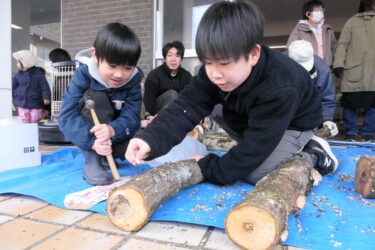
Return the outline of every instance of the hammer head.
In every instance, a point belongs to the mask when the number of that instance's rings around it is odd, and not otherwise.
[[[91,99],[89,99],[85,101],[85,107],[90,110],[94,109],[95,106],[95,102]]]

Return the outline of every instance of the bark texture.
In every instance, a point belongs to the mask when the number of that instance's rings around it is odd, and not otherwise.
[[[301,158],[295,158],[285,163],[278,169],[270,173],[257,183],[253,191],[248,194],[240,204],[231,209],[226,218],[225,223],[225,230],[231,240],[242,248],[249,249],[268,249],[281,242],[286,240],[288,233],[287,223],[289,214],[304,207],[305,203],[305,194],[314,185],[322,179],[319,173],[313,169],[307,161]]]
[[[356,192],[366,198],[375,198],[375,157],[373,156],[363,156],[365,157],[360,157],[360,158],[357,163],[355,174],[355,178]]]
[[[144,226],[155,209],[166,200],[184,188],[194,185],[203,181],[203,176],[198,164],[195,160],[186,160],[173,163],[167,163],[163,165],[147,171],[142,175],[135,176],[128,182],[124,185],[117,188],[111,192],[107,201],[107,210],[110,221],[123,230],[128,231],[137,231]]]

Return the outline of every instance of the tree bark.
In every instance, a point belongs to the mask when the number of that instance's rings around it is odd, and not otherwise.
[[[226,133],[222,133],[210,131],[210,132],[205,133],[203,136],[203,144],[206,145],[207,149],[211,151],[227,151],[237,144],[237,142],[231,137]]]
[[[366,198],[375,198],[375,157],[373,156],[363,156],[365,157],[360,157],[360,158],[357,163],[355,174],[355,176],[356,192]]]
[[[285,163],[278,169],[270,173],[257,183],[253,191],[248,194],[240,204],[231,209],[225,220],[225,230],[231,240],[242,248],[249,249],[269,249],[281,241],[285,241],[287,237],[288,231],[287,225],[288,221],[288,215],[293,212],[304,207],[305,203],[305,194],[312,186],[317,184],[321,179],[320,174],[312,168],[310,164],[305,160],[301,158],[295,158]]]
[[[203,181],[203,176],[198,164],[195,160],[186,160],[173,163],[167,163],[163,165],[147,171],[144,174],[132,177],[132,179],[124,185],[117,188],[111,192],[107,201],[107,210],[110,221],[120,228],[126,231],[138,231],[147,223],[150,216],[159,205],[178,192],[183,189]]]

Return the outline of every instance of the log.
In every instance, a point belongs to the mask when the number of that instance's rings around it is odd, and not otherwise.
[[[364,157],[360,157],[357,163],[356,167],[355,176],[355,180],[356,192],[366,198],[375,198],[375,157],[373,156],[362,156]]]
[[[211,151],[226,151],[230,150],[233,146],[237,145],[237,143],[229,134],[225,132],[224,133],[220,132],[208,131],[203,135],[203,139],[202,141],[204,145],[206,145],[207,149]],[[326,139],[326,138],[330,137],[330,132],[328,128],[324,127],[316,131],[315,130],[315,135],[322,138]]]
[[[237,144],[237,142],[231,137],[227,133],[223,133],[211,131],[207,131],[203,136],[203,144],[206,145],[207,149],[211,151],[227,151]]]
[[[115,225],[125,231],[137,231],[145,225],[155,209],[166,200],[184,188],[194,185],[203,181],[203,176],[198,164],[195,160],[185,160],[173,163],[167,163],[161,166],[148,170],[144,174],[132,177],[130,181],[123,185],[113,190],[109,195],[107,202],[107,210],[110,221]]]
[[[278,169],[270,173],[257,183],[253,191],[248,194],[240,204],[232,208],[225,220],[225,229],[227,234],[232,241],[239,246],[246,249],[268,249],[286,240],[288,233],[288,216],[295,211],[304,207],[305,203],[305,194],[312,186],[317,184],[321,179],[320,174],[315,170],[311,166],[307,161],[302,158],[295,158],[286,162]]]

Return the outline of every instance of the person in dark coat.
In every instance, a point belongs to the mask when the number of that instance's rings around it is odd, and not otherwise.
[[[174,41],[164,45],[162,51],[164,59],[164,63],[150,72],[147,77],[145,83],[145,90],[143,100],[145,107],[145,113],[146,123],[143,125],[147,126],[162,109],[172,100],[177,97],[178,93],[182,91],[187,84],[191,81],[191,73],[181,67],[181,65],[184,55],[184,45],[179,41]]]
[[[118,23],[111,23],[102,27],[98,33],[91,49],[92,57],[79,57],[81,65],[76,71],[63,97],[63,101],[59,118],[59,126],[65,137],[83,150],[85,160],[83,176],[86,181],[93,185],[104,185],[112,183],[114,179],[105,169],[103,157],[112,153],[114,158],[124,158],[124,152],[129,141],[140,126],[140,113],[142,100],[140,83],[141,76],[136,66],[141,53],[140,41],[135,33],[125,25]],[[101,124],[95,126],[90,111],[84,104],[90,99],[95,103],[94,109]]]
[[[205,180],[220,185],[229,184],[241,179],[254,185],[266,175],[281,166],[282,163],[294,157],[303,157],[322,174],[329,174],[336,170],[338,162],[326,141],[313,135],[313,130],[322,123],[322,116],[319,93],[313,85],[309,74],[304,68],[287,56],[260,44],[263,33],[263,16],[256,6],[246,1],[221,1],[210,6],[203,16],[199,25],[196,38],[196,49],[199,59],[203,64],[199,72],[177,97],[166,108],[162,110],[149,126],[136,134],[129,144],[125,155],[127,160],[134,165],[143,164],[145,159],[151,159],[164,154],[177,144],[205,117],[209,115],[217,104],[222,104],[224,120],[232,130],[237,132],[238,144],[221,156],[211,153],[205,156],[201,155],[192,156],[198,163]]]
[[[18,113],[18,118],[25,123],[37,123],[43,118],[44,112],[43,114],[44,105],[49,105],[51,98],[51,91],[45,75],[45,70],[40,67],[36,67],[36,58],[30,51],[24,50],[13,53],[13,57],[17,62],[17,67],[19,71],[12,77],[12,99],[13,105],[17,107]]]

